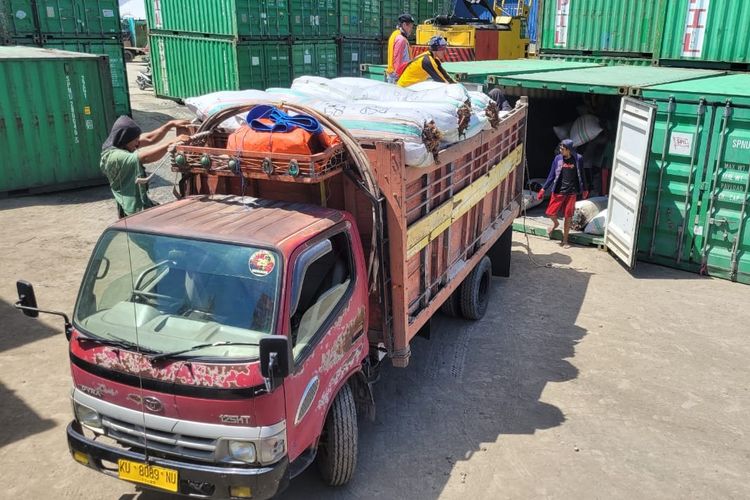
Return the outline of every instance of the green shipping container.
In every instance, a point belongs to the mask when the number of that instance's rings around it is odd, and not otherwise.
[[[418,0],[418,10],[416,14],[418,23],[422,23],[427,20],[433,18],[438,15],[447,15],[450,8],[450,4],[446,4],[445,0]]]
[[[189,2],[185,0],[145,0],[146,12],[150,30],[156,30],[238,37],[275,37],[286,36],[290,34],[289,0],[193,0]]]
[[[42,35],[66,37],[86,37],[95,38],[105,36],[120,35],[120,21],[118,0],[0,0],[0,23],[4,23],[12,37],[21,37],[37,35]]]
[[[661,27],[666,7],[666,0],[645,1],[641,0],[552,0],[544,2],[542,25],[541,52],[567,52],[574,51],[653,55],[656,32]],[[670,0],[676,2],[683,2],[688,0]]]
[[[746,70],[750,60],[750,32],[747,28],[750,23],[750,3],[746,0],[656,0],[652,1],[632,0],[554,0],[544,2],[542,25],[541,54],[619,55],[654,59],[665,65],[678,65]]]
[[[26,47],[0,47],[0,112],[0,149],[3,153],[0,181],[0,192],[11,192],[71,187],[104,180],[99,167],[101,147],[115,118],[108,64],[104,58],[90,55]]]
[[[655,102],[658,108],[649,157],[646,192],[641,213],[641,224],[638,239],[639,258],[656,263],[734,280],[750,285],[750,75],[740,74],[655,86],[643,90],[643,100]]]
[[[168,35],[151,32],[150,40],[154,88],[158,96],[181,99],[224,90],[257,89],[263,90],[271,86],[286,86],[291,82],[289,44],[276,41],[261,41],[243,42],[227,39]]]
[[[115,40],[75,39],[49,39],[42,45],[46,48],[108,56],[116,112],[120,115],[131,115],[131,108],[128,79],[122,44]]]
[[[539,54],[539,60],[561,61],[578,62],[586,62],[601,65],[613,66],[614,65],[651,66],[655,63],[651,58],[619,57],[615,56],[593,56],[562,54]]]
[[[420,22],[419,15],[419,0],[383,0],[381,3],[381,17],[382,21],[381,30],[383,38],[388,38],[396,28],[398,22],[398,18],[401,14],[408,13],[412,15],[418,23]],[[416,31],[416,26],[412,35],[414,38]]]
[[[296,37],[305,38],[327,37],[334,38],[338,33],[339,15],[338,4],[338,0],[290,0],[291,11],[290,22],[292,35]]]
[[[292,45],[292,70],[293,78],[308,75],[329,78],[334,78],[338,76],[338,66],[337,47],[335,42],[297,42]]]
[[[708,62],[719,63],[732,70],[732,64],[743,64],[738,69],[748,70],[747,65],[750,61],[750,3],[746,0],[716,0],[691,2],[688,0],[668,1],[667,20],[664,29],[659,58],[665,62],[674,61],[679,63],[697,65]]]
[[[357,77],[361,76],[360,66],[363,64],[382,64],[383,60],[382,45],[378,40],[364,40],[342,39],[339,42],[339,75],[349,77]]]
[[[340,0],[340,34],[346,37],[376,37],[381,35],[381,4],[380,0]]]

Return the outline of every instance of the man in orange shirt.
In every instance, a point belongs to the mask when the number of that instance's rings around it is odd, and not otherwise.
[[[391,35],[388,42],[388,65],[386,70],[387,80],[390,83],[396,83],[405,68],[411,59],[411,54],[410,45],[408,39],[414,27],[415,21],[413,17],[409,14],[402,14],[398,19],[398,26]]]

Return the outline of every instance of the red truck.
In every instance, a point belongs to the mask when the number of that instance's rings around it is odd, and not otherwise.
[[[225,135],[216,128],[226,115],[210,117],[190,141],[171,152],[182,198],[116,222],[104,232],[94,250],[80,288],[72,323],[65,317],[73,383],[72,400],[74,419],[66,429],[70,451],[76,462],[108,475],[155,489],[204,498],[268,498],[283,490],[290,480],[315,460],[326,483],[341,486],[353,476],[357,458],[357,416],[374,416],[373,384],[383,358],[402,368],[409,363],[411,338],[427,331],[436,311],[480,320],[486,309],[491,276],[509,274],[512,221],[520,211],[527,105],[523,102],[487,131],[440,151],[436,164],[426,168],[405,167],[402,141],[355,141],[334,122],[306,108],[342,140],[324,152],[311,156],[227,151]],[[40,313],[31,284],[19,280],[17,307],[33,318]]]

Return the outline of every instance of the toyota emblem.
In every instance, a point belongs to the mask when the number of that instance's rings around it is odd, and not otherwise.
[[[163,406],[162,402],[158,399],[154,397],[148,396],[143,399],[143,406],[148,410],[152,412],[160,412],[163,410]]]

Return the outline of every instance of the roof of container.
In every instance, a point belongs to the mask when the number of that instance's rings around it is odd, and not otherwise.
[[[734,102],[739,101],[750,102],[750,74],[731,74],[695,80],[658,85],[644,88],[642,92],[644,97],[653,98],[673,96],[678,99],[696,99],[705,98],[710,101],[723,102],[728,98]]]
[[[459,80],[470,80],[483,83],[490,74],[500,76],[527,73],[540,73],[552,71],[599,67],[601,64],[589,62],[579,62],[556,60],[528,59],[516,59],[514,60],[503,60],[456,62],[446,62],[442,64],[443,68],[452,75],[460,75]],[[367,65],[370,73],[382,73],[386,70],[386,65]]]
[[[719,71],[677,68],[650,67],[615,65],[559,71],[527,73],[501,77],[490,78],[490,82],[509,87],[517,87],[538,89],[561,90],[575,92],[618,95],[626,95],[634,89],[673,82],[691,80],[725,74]]]
[[[211,196],[202,195],[190,197],[141,212],[115,223],[114,227],[131,231],[153,233],[188,238],[194,238],[234,243],[284,248],[289,243],[294,244],[293,237],[308,230],[320,232],[342,220],[341,212],[312,205],[227,195]]]
[[[0,47],[0,59],[54,59],[73,58],[77,59],[88,58],[97,58],[100,56],[89,54],[51,49],[38,48],[36,47],[14,46],[8,47]]]

